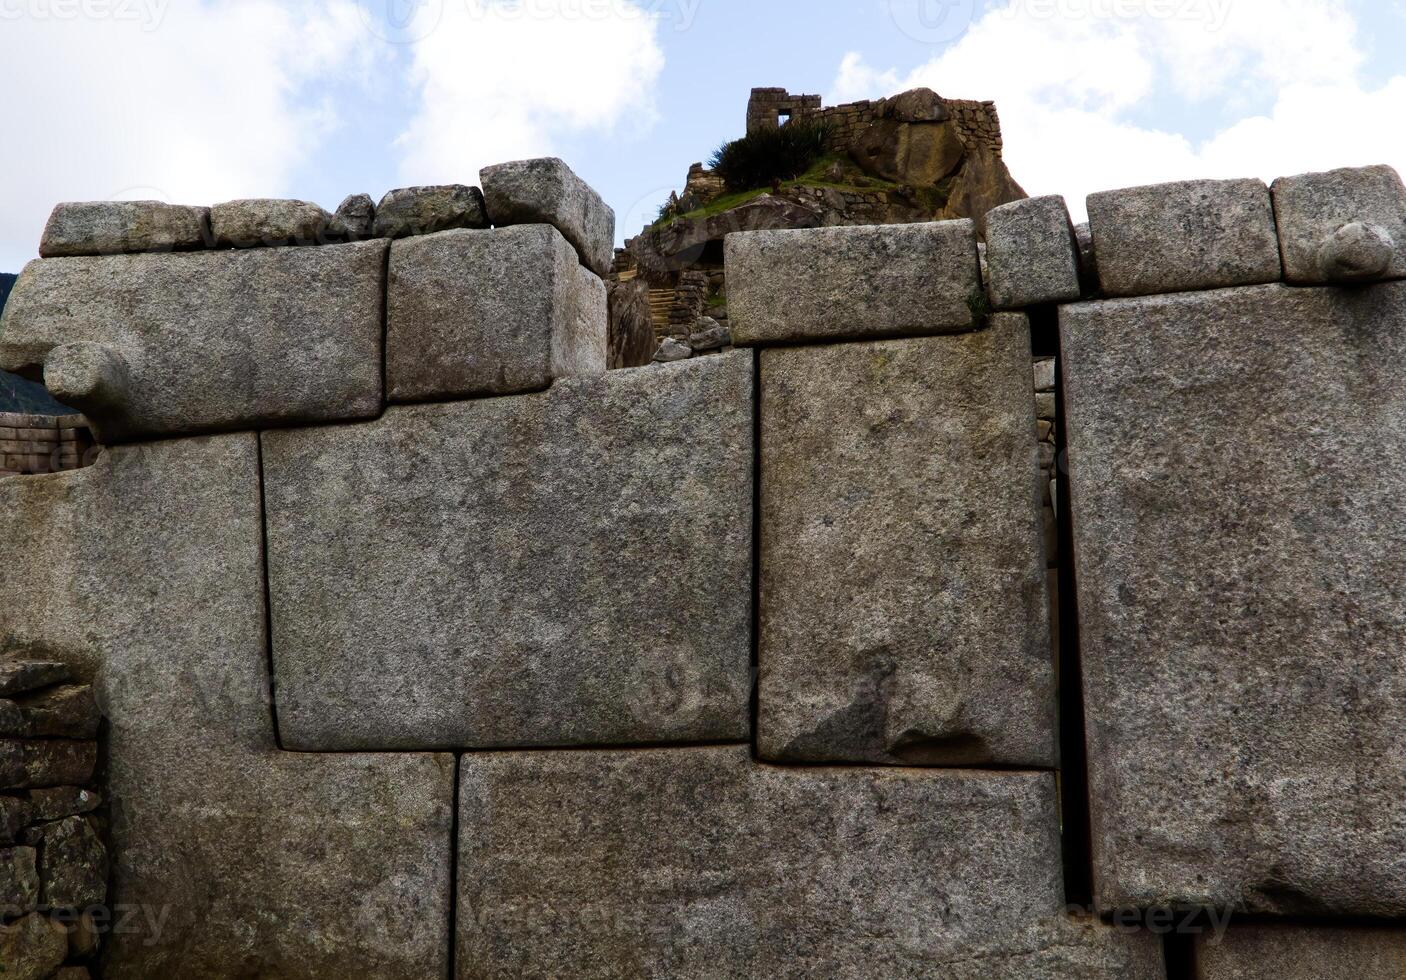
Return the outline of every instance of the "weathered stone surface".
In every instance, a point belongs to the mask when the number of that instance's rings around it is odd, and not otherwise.
[[[489,226],[482,193],[477,187],[453,184],[402,188],[387,192],[375,208],[373,232],[379,238],[400,238],[462,228],[483,229]]]
[[[1219,942],[1208,936],[1197,941],[1197,980],[1398,980],[1406,975],[1406,928],[1336,928],[1289,925],[1234,924]]]
[[[717,350],[732,343],[729,330],[714,318],[705,316],[699,319],[688,339],[688,346],[694,351],[708,351]]]
[[[1081,291],[1085,294],[1093,294],[1099,290],[1099,281],[1096,256],[1094,248],[1091,228],[1087,221],[1075,225],[1075,235],[1079,251]]]
[[[1056,387],[1056,361],[1052,358],[1044,358],[1033,362],[1033,384],[1035,392],[1053,392]],[[1041,439],[1045,438],[1049,427],[1041,427]]]
[[[1395,170],[1387,165],[1279,178],[1271,186],[1286,280],[1292,283],[1315,284],[1406,276],[1406,187]],[[1375,269],[1371,261],[1344,268],[1323,267],[1323,249],[1344,226],[1355,224],[1378,229],[1393,246],[1385,250],[1385,264]],[[1379,246],[1372,251],[1380,257],[1382,252]]]
[[[0,849],[0,922],[34,911],[38,906],[40,891],[40,881],[36,865],[37,851],[32,847],[20,846]],[[4,960],[0,960],[0,968],[6,965]]]
[[[909,334],[950,333],[973,329],[982,297],[974,225],[970,220],[903,225],[848,227],[730,234],[725,241],[730,323],[735,343],[743,345],[800,340],[835,340]]]
[[[484,168],[480,174],[488,217],[495,226],[545,223],[556,227],[577,252],[581,262],[599,276],[606,276],[612,269],[615,237],[615,214],[596,192],[558,158],[541,158],[511,162]]]
[[[608,369],[614,369],[643,366],[651,362],[656,346],[650,309],[648,283],[643,279],[636,278],[607,285],[609,326],[608,333]]]
[[[1146,186],[1091,194],[1087,202],[1101,288],[1109,296],[1134,296],[1268,283],[1279,279],[1282,271],[1273,210],[1267,186],[1257,179],[1217,181],[1201,180]]]
[[[1161,980],[1160,946],[1155,939],[1065,918],[1053,775],[754,765],[746,746],[720,748],[471,754],[461,760],[457,968],[459,977],[558,975],[567,963],[574,976],[940,976],[947,980]]]
[[[1317,265],[1320,272],[1327,281],[1335,283],[1357,283],[1383,279],[1390,268],[1396,253],[1395,241],[1382,226],[1354,222],[1345,225],[1328,237],[1319,251]]]
[[[1035,394],[1035,400],[1037,419],[1049,421],[1053,421],[1057,415],[1057,402],[1056,395],[1052,392],[1041,392]]]
[[[336,240],[357,241],[372,237],[374,232],[375,204],[370,196],[365,194],[354,194],[346,197],[335,211],[328,226],[328,236]]]
[[[886,115],[903,122],[913,123],[944,122],[950,118],[951,113],[945,101],[935,92],[928,88],[918,88],[898,94],[886,102]]]
[[[105,444],[147,437],[294,422],[365,418],[381,409],[381,346],[385,242],[368,242],[341,246],[39,260],[29,263],[13,289],[0,320],[0,370],[38,365],[76,391],[88,390],[82,409]]]
[[[62,662],[22,659],[0,662],[0,697],[9,697],[67,681],[72,677],[71,667]]]
[[[0,701],[0,735],[60,738],[90,739],[96,736],[101,720],[99,709],[91,685],[62,685],[49,688],[37,693],[24,695],[12,701]]]
[[[605,372],[608,325],[603,282],[580,266],[570,245],[552,226],[540,224],[490,230],[453,230],[396,242],[391,251],[388,298],[387,381],[389,400],[400,402],[531,391],[546,387],[556,378]]]
[[[31,914],[15,922],[0,926],[0,964],[4,964],[4,980],[47,980],[64,961],[68,949],[64,927],[39,914]]]
[[[778,229],[811,229],[820,227],[823,220],[821,212],[814,206],[766,193],[724,213],[693,218],[683,217],[663,225],[648,228],[627,244],[643,268],[662,273],[691,269],[701,258],[714,253],[722,255],[724,239],[733,233]]]
[[[101,795],[95,791],[80,787],[68,786],[29,790],[28,798],[32,819],[36,821],[51,821],[70,816],[91,812],[101,804]]]
[[[994,209],[987,216],[987,262],[989,274],[989,294],[996,309],[1012,309],[1044,303],[1053,303],[1078,299],[1080,295],[1078,244],[1064,199],[1059,196],[1047,196],[1014,202]]]
[[[10,845],[16,841],[21,830],[30,822],[33,812],[29,800],[16,796],[0,795],[0,844]]]
[[[1406,359],[1406,282],[1349,291],[1271,286],[1171,297],[1065,306],[1061,310],[1065,403],[1089,750],[1095,868],[1100,907],[1232,907],[1261,913],[1406,915],[1406,616],[1398,583],[1406,579],[1406,466],[1406,381],[1388,367]]]
[[[101,944],[101,934],[106,931],[108,925],[106,921],[100,925],[92,911],[82,911],[66,924],[68,935],[70,957],[87,957],[97,951]]]
[[[109,978],[273,976],[297,979],[364,976],[417,980],[447,972],[453,758],[422,755],[299,755],[277,751],[269,706],[257,436],[241,434],[150,443],[108,450],[92,467],[44,479],[0,481],[0,538],[19,560],[0,562],[0,633],[18,648],[47,651],[95,677],[109,715],[108,792],[112,813],[113,903],[139,912],[108,938],[104,975]]]
[[[933,187],[954,173],[961,165],[966,156],[966,147],[955,123],[951,122],[915,126],[912,119],[888,118],[875,121],[860,132],[850,150],[850,155],[868,172],[890,182],[914,186]]]
[[[998,314],[984,331],[958,336],[770,350],[761,352],[762,467],[759,752],[766,759],[947,765],[992,763],[1053,767],[1056,747],[1052,657],[1049,642],[1028,322],[1022,314]]]
[[[741,739],[749,737],[752,355],[740,351],[667,367],[611,372],[599,378],[562,380],[544,394],[394,409],[373,424],[265,432],[264,446],[274,653],[283,745],[302,750],[530,746]]]
[[[0,738],[0,789],[56,786],[90,782],[96,763],[96,744],[91,742],[44,739],[40,740]]]
[[[41,240],[40,255],[46,258],[197,249],[209,246],[212,241],[208,208],[171,205],[157,201],[102,201],[59,203],[51,214]]]
[[[332,216],[315,203],[297,200],[263,199],[242,199],[214,205],[210,210],[211,228],[217,247],[245,248],[296,244],[309,245],[324,241]]]
[[[692,349],[689,345],[671,337],[666,337],[659,346],[652,360],[657,363],[672,363],[690,358],[693,353]]]
[[[105,905],[109,869],[107,852],[88,819],[82,816],[73,816],[41,826],[39,834],[41,897],[43,908],[81,909]]]

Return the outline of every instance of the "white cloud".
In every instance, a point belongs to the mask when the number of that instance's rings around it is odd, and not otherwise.
[[[907,74],[872,68],[857,54],[849,54],[840,65],[833,90],[835,100],[872,97],[922,85],[952,97],[995,99],[1002,119],[1008,166],[1031,194],[1063,193],[1076,215],[1082,215],[1086,194],[1101,189],[1197,177],[1274,176],[1339,166],[1386,162],[1406,171],[1406,129],[1391,123],[1406,102],[1406,74],[1370,91],[1359,81],[1363,62],[1355,19],[1343,0],[1017,0],[1007,8],[990,11],[938,57]],[[1201,112],[1233,120],[1208,138],[1194,142],[1172,124],[1149,124],[1159,111],[1170,120]],[[1131,16],[1112,16],[1109,11],[1137,12]]]
[[[202,3],[191,0],[115,3],[90,0],[66,6],[49,0],[6,0],[0,24],[0,90],[7,93],[3,124],[5,151],[0,157],[0,268],[13,269],[35,253],[45,219],[54,201],[157,197],[180,203],[208,203],[243,196],[276,196],[337,118],[328,104],[302,105],[302,87],[338,72],[365,72],[368,57],[358,43],[365,33],[352,0],[327,0],[296,6],[270,0]]]
[[[515,0],[458,0],[434,11],[438,22],[413,44],[412,77],[419,89],[420,107],[399,141],[401,174],[406,183],[473,182],[482,165],[554,153],[559,138],[586,131],[609,131],[633,119],[645,123],[653,121],[652,89],[665,61],[657,41],[658,17],[625,0]]]

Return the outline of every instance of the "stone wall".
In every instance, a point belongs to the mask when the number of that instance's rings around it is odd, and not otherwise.
[[[110,815],[95,782],[99,761],[98,737],[101,717],[92,686],[78,682],[63,663],[18,658],[0,661],[0,962],[5,976],[84,980],[114,922],[107,898],[109,865],[104,839]]]
[[[778,113],[789,116],[792,120],[804,120],[822,123],[829,128],[829,146],[836,152],[848,151],[859,136],[874,123],[890,115],[893,99],[867,100],[823,108],[821,97],[812,95],[793,95],[780,88],[754,88],[747,108],[747,132],[776,127]],[[960,138],[969,150],[982,149],[991,151],[999,159],[1002,148],[1001,127],[994,102],[942,99],[943,104],[954,121]]]
[[[1019,201],[990,213],[984,267],[973,221],[749,232],[727,237],[729,350],[679,362],[606,372],[606,312],[566,173],[532,185],[485,227],[347,244],[42,259],[25,272],[0,327],[0,358],[30,362],[80,396],[93,426],[122,434],[82,473],[0,479],[0,642],[92,678],[108,731],[103,795],[111,804],[112,906],[145,912],[103,939],[102,977],[836,976],[1146,980],[1402,976],[1406,931],[1403,538],[1406,533],[1406,390],[1392,369],[1406,352],[1406,187],[1370,169],[1261,183],[1207,182],[1096,195],[1084,249],[1060,198]],[[171,366],[181,411],[149,404],[143,371],[155,355]],[[141,296],[110,293],[109,262],[146,262]],[[297,374],[210,377],[235,362],[298,365]],[[340,323],[384,326],[329,343],[318,329],[333,302]],[[52,976],[41,947],[12,929],[3,940]],[[351,378],[367,397],[321,402],[322,388]],[[240,287],[260,292],[242,304],[191,305]],[[262,315],[271,308],[306,327],[297,337]],[[242,279],[251,252],[272,275]]]
[[[751,133],[765,129],[774,129],[781,125],[782,117],[797,120],[808,118],[822,108],[822,98],[818,95],[792,95],[782,88],[753,88],[747,109],[746,132]]]
[[[96,452],[93,437],[85,419],[80,415],[57,416],[11,413],[0,413],[0,476],[61,472],[92,464]]]

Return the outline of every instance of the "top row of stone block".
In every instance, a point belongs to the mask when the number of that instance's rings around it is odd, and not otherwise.
[[[478,229],[528,224],[549,224],[556,227],[577,252],[581,262],[600,277],[609,273],[613,258],[615,215],[602,198],[559,158],[544,158],[495,165],[480,171],[482,188],[456,184],[404,188],[390,191],[376,205],[367,194],[348,196],[332,215],[314,203],[295,200],[256,199],[231,201],[207,208],[172,205],[154,201],[60,203],[51,214],[40,244],[40,255],[47,258],[208,249],[327,244],[382,238],[395,239],[459,228]]]
[[[968,220],[916,224],[743,232],[728,235],[725,244],[732,336],[739,345],[763,345],[965,332],[980,327],[986,309],[1011,310],[1101,296],[1128,297],[1287,282],[1300,285],[1351,284],[1406,277],[1406,186],[1393,168],[1379,166],[1281,178],[1271,187],[1256,179],[1187,181],[1097,193],[1088,197],[1089,227],[1075,229],[1062,197],[1048,196],[1008,203],[988,213],[984,283],[974,223]]]
[[[1068,302],[1095,293],[1111,297],[1128,297],[1267,284],[1283,280],[1296,285],[1350,284],[1406,277],[1406,186],[1392,167],[1378,166],[1280,178],[1271,187],[1256,179],[1187,181],[1101,192],[1088,197],[1089,224],[1086,247],[1079,239],[1061,197],[1044,197],[1014,202],[993,210],[987,217],[989,289],[992,305],[999,309]]]

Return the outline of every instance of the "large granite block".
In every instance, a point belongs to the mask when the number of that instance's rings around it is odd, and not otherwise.
[[[107,450],[92,467],[58,476],[0,481],[0,634],[8,646],[50,656],[95,679],[108,720],[107,769],[113,866],[111,902],[132,913],[104,940],[108,978],[271,976],[327,980],[359,975],[416,980],[448,972],[453,759],[426,755],[298,755],[277,750],[269,701],[257,438],[243,434],[152,443]]]
[[[1215,906],[1263,913],[1406,915],[1406,711],[1406,552],[1406,381],[1394,366],[1406,359],[1406,282],[1349,291],[1275,286],[1062,307],[1061,318],[1069,474],[1087,715],[1095,874],[1101,908]]]
[[[273,640],[281,732],[286,747],[311,750],[534,746],[746,739],[749,724],[752,455],[752,356],[746,351],[671,366],[611,372],[601,378],[564,380],[545,393],[431,406],[395,407],[373,424],[269,432],[264,437]]]
[[[1053,767],[1055,760],[1055,710],[1041,522],[1041,496],[1028,322],[1021,314],[998,314],[986,330],[963,335],[762,351],[761,575],[759,749],[765,759],[950,765],[988,763]]]
[[[398,402],[526,392],[547,387],[554,378],[605,372],[608,322],[602,280],[581,268],[569,243],[550,225],[539,224],[492,230],[454,230],[399,240],[392,245],[388,289],[387,380],[389,399]]]
[[[213,244],[209,208],[172,205],[157,201],[100,201],[96,202],[67,202],[56,205],[43,232],[39,253],[45,258],[198,249]]]
[[[959,332],[973,329],[985,300],[981,284],[974,223],[966,220],[933,223],[740,232],[725,238],[730,326],[735,344],[751,345],[804,340],[829,340]]]
[[[618,976],[942,977],[946,980],[1162,980],[1161,947],[1154,937],[1065,917],[1053,774],[775,767],[753,764],[746,746],[720,748],[471,754],[461,761],[457,976]]]
[[[555,226],[578,252],[580,262],[601,277],[608,275],[614,265],[615,215],[599,194],[558,158],[539,158],[501,164],[484,168],[480,174],[488,217],[495,226],[543,223]]]
[[[997,309],[1010,309],[1079,299],[1081,294],[1078,243],[1064,199],[1057,195],[1014,201],[987,213],[987,262],[991,303]]]
[[[1300,925],[1234,924],[1222,938],[1204,937],[1198,940],[1196,954],[1197,980],[1399,980],[1406,975],[1406,928],[1319,927]]]
[[[6,371],[42,365],[49,387],[63,402],[84,411],[103,443],[294,422],[366,418],[381,408],[381,345],[385,242],[322,247],[47,259],[32,261],[18,279],[0,318],[0,367]]]
[[[1269,190],[1261,180],[1184,181],[1089,194],[1087,204],[1100,284],[1106,295],[1123,297],[1269,283],[1281,278],[1279,248]]]
[[[1274,181],[1272,192],[1286,278],[1290,283],[1316,284],[1406,277],[1406,187],[1395,170],[1387,165],[1300,175]],[[1359,225],[1362,244],[1350,251],[1343,248],[1345,228]]]

